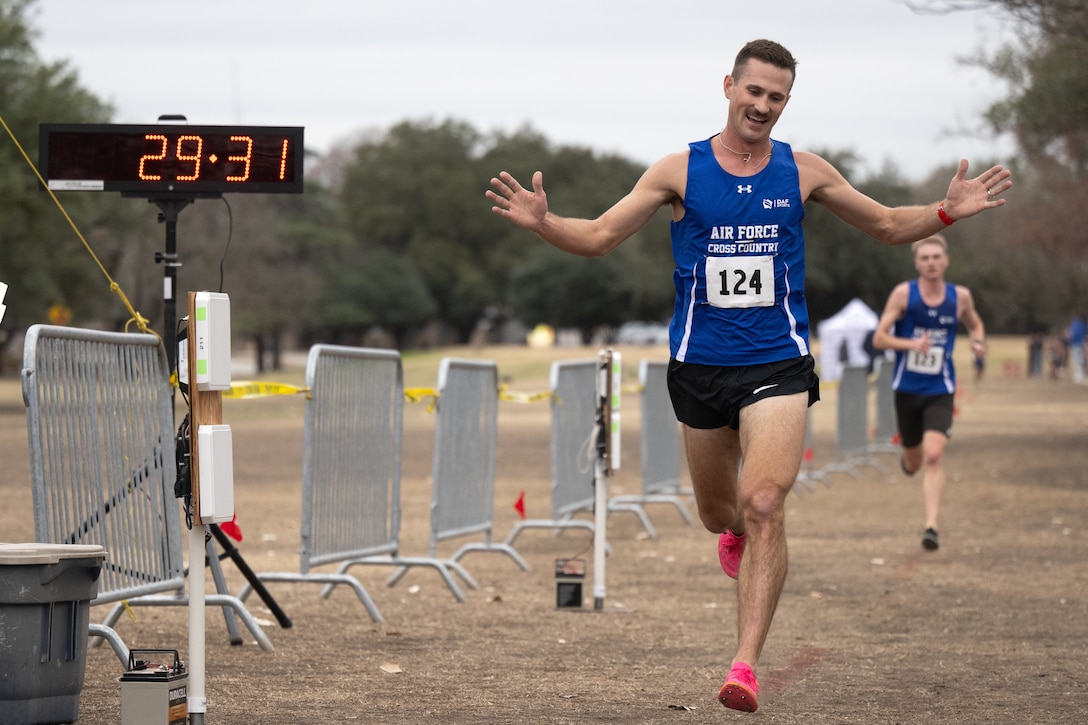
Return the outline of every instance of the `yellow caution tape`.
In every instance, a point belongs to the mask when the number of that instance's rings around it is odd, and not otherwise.
[[[425,398],[432,398],[426,409],[426,413],[433,413],[436,409],[438,399],[440,396],[437,390],[430,388],[407,388],[403,390],[403,394],[406,400],[411,403],[419,403]]]
[[[295,395],[303,393],[309,393],[309,388],[280,383],[256,381],[233,381],[229,390],[223,392],[223,398],[244,399],[269,396],[290,395]]]
[[[534,393],[518,393],[509,391],[506,385],[501,385],[498,392],[500,400],[518,403],[527,403],[538,402],[542,400],[550,400],[553,394],[551,391],[547,391]]]
[[[281,383],[258,381],[238,381],[232,383],[230,389],[222,392],[223,398],[245,399],[270,396],[309,394],[310,388]],[[549,400],[561,401],[553,391],[525,392],[512,392],[505,384],[499,387],[498,396],[503,401],[526,404]],[[435,388],[404,388],[403,393],[409,403],[418,403],[428,398],[432,399],[430,405],[432,409],[441,395]],[[621,392],[642,393],[641,385],[628,385],[621,388]]]
[[[439,397],[437,390],[430,388],[405,388],[403,394],[408,401],[414,403],[419,402],[428,397],[436,399]]]
[[[138,619],[135,612],[131,606],[128,599],[125,599],[120,602],[124,611],[130,619],[134,621],[138,621]]]
[[[246,399],[261,397],[305,394],[309,395],[312,390],[308,387],[304,387],[283,383],[260,381],[237,381],[232,383],[230,388],[222,393],[223,398]],[[438,399],[440,393],[432,388],[405,388],[403,393],[407,401],[414,403],[420,402],[426,398]]]

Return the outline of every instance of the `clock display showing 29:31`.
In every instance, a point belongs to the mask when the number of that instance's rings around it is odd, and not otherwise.
[[[49,189],[60,191],[117,191],[129,196],[216,195],[229,192],[274,193],[301,193],[303,178],[303,127],[296,127],[82,124],[40,124],[39,163]]]

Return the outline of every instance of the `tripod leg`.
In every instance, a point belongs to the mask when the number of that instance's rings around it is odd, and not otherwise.
[[[205,541],[207,565],[211,570],[217,593],[224,594],[228,593],[221,566],[212,541]],[[231,644],[240,646],[243,642],[233,610],[228,606],[223,606],[222,609]]]
[[[235,564],[251,586],[275,617],[281,628],[288,629],[292,627],[293,623],[249,566],[238,550],[218,525],[214,524],[208,526],[218,543]]]

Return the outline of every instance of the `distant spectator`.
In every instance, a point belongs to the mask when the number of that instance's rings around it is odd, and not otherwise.
[[[1083,383],[1085,378],[1085,320],[1083,316],[1078,314],[1072,320],[1066,334],[1070,357],[1073,383]]]
[[[874,370],[876,357],[883,355],[883,351],[879,350],[874,346],[873,341],[875,333],[875,328],[867,333],[863,342],[863,348],[868,359],[868,373],[872,374]]]
[[[1050,378],[1057,381],[1063,377],[1068,357],[1068,343],[1063,335],[1058,334],[1049,336],[1046,344],[1047,348],[1048,358],[1050,365]]]
[[[1030,334],[1028,338],[1028,378],[1038,378],[1043,376],[1044,360],[1044,349],[1045,337],[1041,332],[1037,331]]]

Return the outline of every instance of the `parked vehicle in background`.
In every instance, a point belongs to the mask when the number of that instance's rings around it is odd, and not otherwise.
[[[640,321],[631,321],[621,325],[616,334],[616,343],[621,344],[644,345],[667,345],[669,341],[669,329],[667,324],[658,322]]]

